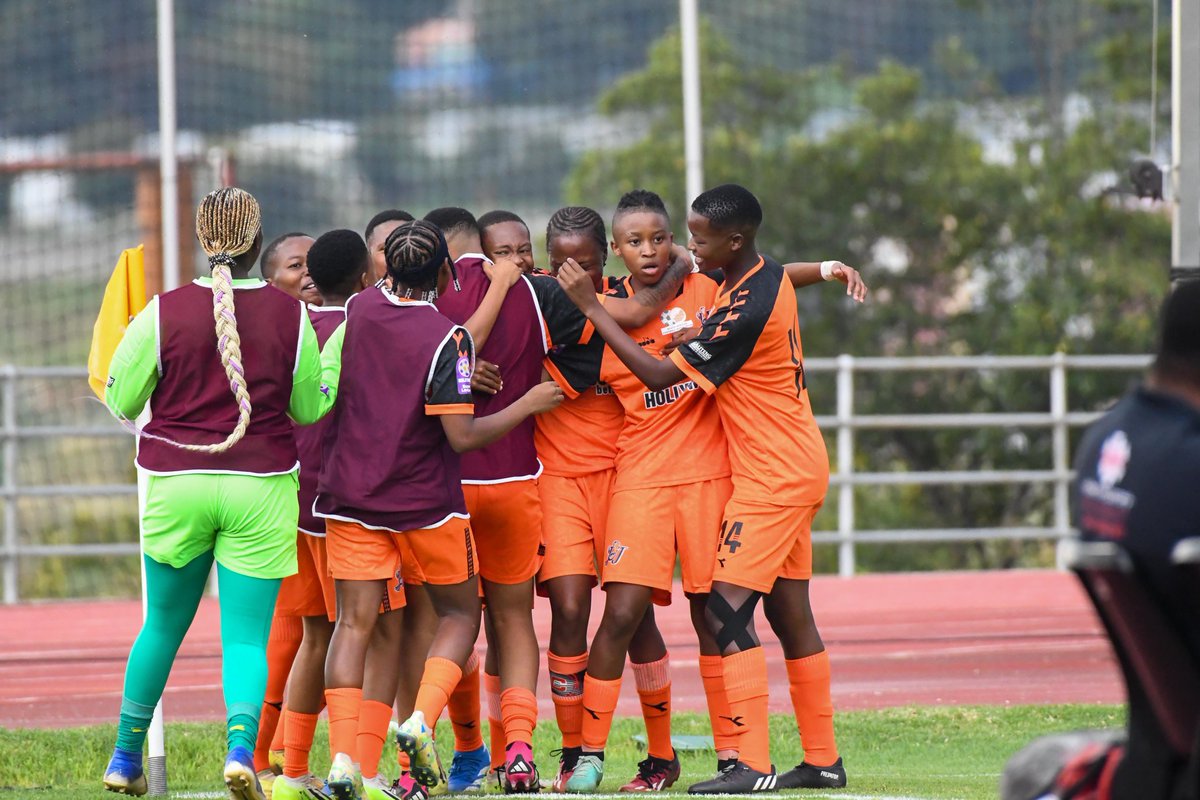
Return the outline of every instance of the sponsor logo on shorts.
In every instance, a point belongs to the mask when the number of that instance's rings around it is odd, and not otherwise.
[[[456,376],[457,390],[459,394],[470,394],[471,390],[471,366],[469,357],[463,355],[458,358],[456,364]]]
[[[705,349],[699,342],[694,341],[687,343],[687,347],[703,360],[707,362],[707,361],[711,360],[712,356],[710,352]]]
[[[402,592],[404,584],[402,576],[401,569],[396,569],[394,572],[394,579],[393,592]]]
[[[614,540],[608,547],[607,552],[606,563],[610,565],[617,565],[624,555],[628,548],[626,545],[621,544],[619,540]]]

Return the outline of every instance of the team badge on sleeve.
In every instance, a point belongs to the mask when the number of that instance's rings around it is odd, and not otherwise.
[[[456,364],[456,373],[457,389],[459,394],[469,394],[471,391],[471,366],[469,356],[463,355],[458,357]]]

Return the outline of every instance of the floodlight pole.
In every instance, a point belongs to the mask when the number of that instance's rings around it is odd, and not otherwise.
[[[1172,156],[1170,175],[1173,201],[1172,222],[1171,279],[1200,279],[1200,4],[1193,0],[1174,0],[1172,22]]]
[[[682,80],[686,189],[686,207],[703,191],[704,181],[702,139],[700,64],[697,0],[680,0],[680,17],[682,52]]]
[[[157,0],[157,35],[160,169],[162,213],[162,252],[163,292],[179,287],[180,279],[180,257],[178,175],[178,166],[176,132],[177,128],[175,56],[175,30],[173,0]]]

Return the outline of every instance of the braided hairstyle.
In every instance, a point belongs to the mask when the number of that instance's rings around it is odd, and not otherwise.
[[[558,210],[549,219],[546,230],[547,248],[556,237],[584,234],[590,235],[596,242],[603,259],[607,258],[608,245],[605,224],[600,214],[591,208],[580,206],[568,206]]]
[[[249,425],[252,409],[243,367],[234,304],[231,268],[237,265],[236,258],[253,249],[261,231],[261,214],[259,204],[253,196],[241,189],[228,187],[211,192],[203,198],[197,210],[196,233],[201,247],[207,256],[212,273],[213,306],[218,352],[238,408],[238,423],[223,442],[206,445],[172,443],[181,448],[197,452],[218,453],[226,451],[242,439]]]
[[[414,220],[402,223],[393,230],[386,239],[384,249],[388,274],[391,280],[390,292],[400,297],[400,286],[404,287],[403,297],[411,298],[414,289],[421,293],[420,299],[431,302],[438,298],[438,277],[442,266],[450,258],[445,238],[438,226],[426,220]]]

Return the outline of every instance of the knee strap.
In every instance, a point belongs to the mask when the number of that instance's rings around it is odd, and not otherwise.
[[[719,624],[719,628],[714,632],[717,646],[723,653],[730,644],[736,644],[739,650],[753,649],[757,644],[750,632],[754,611],[761,593],[754,592],[736,609],[719,593],[713,592],[708,599],[706,610]]]

